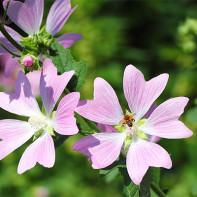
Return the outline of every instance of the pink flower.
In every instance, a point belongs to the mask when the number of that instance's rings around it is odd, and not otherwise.
[[[123,83],[124,87],[124,92],[130,111],[126,111],[126,114],[123,113],[117,97],[112,87],[102,78],[96,78],[94,82],[94,100],[86,100],[79,102],[76,112],[86,118],[101,124],[112,125],[117,129],[117,131],[111,132],[96,133],[81,139],[74,144],[73,149],[85,154],[89,157],[92,163],[92,167],[95,169],[105,168],[111,164],[118,158],[120,153],[123,148],[126,153],[126,163],[128,172],[131,179],[135,184],[139,184],[150,166],[157,167],[171,168],[172,162],[168,153],[160,146],[154,143],[147,141],[146,134],[171,139],[190,137],[193,133],[180,121],[178,119],[183,112],[188,100],[186,97],[179,97],[170,99],[158,106],[150,115],[148,119],[143,118],[152,105],[165,88],[168,78],[168,74],[163,74],[146,82],[142,73],[132,65],[130,65],[125,68]]]
[[[11,0],[9,6],[7,14],[12,21],[23,30],[30,36],[32,36],[39,33],[42,21],[44,8],[44,0],[25,0],[25,3],[17,1]],[[47,17],[46,26],[46,31],[54,36],[58,33],[65,23],[69,17],[76,8],[76,7],[71,9],[71,5],[70,0],[56,0],[53,4],[51,8]],[[83,37],[79,34],[75,33],[68,33],[58,37],[58,42],[66,48],[68,48]],[[13,52],[17,52],[18,51],[11,43],[10,44],[0,31],[0,42],[6,46],[10,50]],[[5,27],[8,32],[13,38],[15,40],[20,44],[20,41],[22,41],[22,36],[9,27],[5,26]],[[18,59],[20,58],[15,58],[13,59],[11,55],[12,60],[8,60],[6,66],[11,67],[13,69],[19,66]],[[7,53],[1,46],[0,48],[0,55]],[[8,0],[4,0],[3,3],[5,9]],[[6,76],[10,75],[10,72],[5,72]]]
[[[34,61],[34,60],[31,56],[27,56],[23,58],[23,65],[27,67],[31,67],[33,65]]]
[[[10,67],[9,64],[5,65],[8,60],[8,63],[11,61],[14,60],[11,55],[7,53],[8,54],[1,55],[0,58],[0,86],[4,88],[5,89],[13,90],[15,86],[16,82],[17,75],[18,73],[22,68],[18,65],[17,70],[16,67]],[[33,94],[37,97],[40,93],[39,88],[39,84],[41,73],[41,71],[40,70],[37,70],[30,72],[27,74],[26,75],[28,79],[30,82]],[[5,73],[6,73],[8,72],[12,73],[8,76],[5,76],[4,72]],[[14,68],[16,70],[11,70]]]
[[[2,159],[27,141],[33,136],[35,140],[32,144],[27,147],[20,160],[18,168],[18,173],[20,174],[34,167],[37,162],[45,167],[53,167],[55,160],[55,152],[53,139],[54,131],[62,135],[71,135],[76,134],[78,130],[74,116],[74,111],[77,105],[80,96],[78,92],[71,93],[63,97],[58,106],[56,112],[53,112],[55,105],[62,93],[65,87],[75,72],[73,71],[66,72],[61,75],[57,75],[57,70],[50,59],[48,59],[44,62],[40,80],[40,92],[45,111],[44,113],[41,112],[37,102],[32,93],[31,86],[26,76],[24,76],[22,71],[20,71],[17,79],[15,91],[14,93],[6,92],[0,92],[0,107],[9,112],[22,116],[29,117],[28,121],[23,121],[10,119],[0,120],[0,137],[2,140],[0,143],[0,159]]]

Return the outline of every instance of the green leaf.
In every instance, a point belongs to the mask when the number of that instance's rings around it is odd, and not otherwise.
[[[125,160],[124,160],[120,158],[120,159],[117,160],[109,166],[105,168],[100,170],[99,173],[101,176],[102,177],[108,174],[113,170],[120,167],[122,168],[126,168]]]
[[[152,177],[152,182],[157,183],[155,184],[159,185],[160,179],[160,168],[151,167],[150,169]]]
[[[119,167],[119,170],[121,174],[123,177],[124,183],[126,190],[126,195],[129,197],[139,197],[139,186],[135,185],[131,180],[129,176],[126,168]]]
[[[152,179],[151,169],[149,167],[149,169],[143,178],[143,179],[140,185],[140,196],[146,197],[150,197],[151,195],[150,191]]]
[[[75,116],[77,121],[77,125],[80,131],[82,131],[82,133],[86,133],[89,134],[93,133],[93,130],[92,129],[86,122],[79,114],[75,113]]]
[[[61,74],[66,71],[74,70],[75,72],[74,76],[72,78],[67,86],[67,87],[71,92],[75,91],[79,91],[85,82],[85,79],[87,71],[87,63],[85,60],[78,62],[74,61],[72,56],[70,50],[65,48],[60,44],[56,42],[53,42],[51,45],[50,53],[47,57],[51,59],[56,67],[57,67],[58,73]]]

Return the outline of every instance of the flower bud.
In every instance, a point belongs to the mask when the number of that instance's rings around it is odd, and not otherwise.
[[[23,65],[27,67],[31,67],[33,65],[34,61],[34,60],[31,56],[27,56],[23,58]]]

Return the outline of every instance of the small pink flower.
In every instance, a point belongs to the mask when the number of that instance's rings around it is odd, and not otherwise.
[[[115,125],[114,128],[119,128],[121,132],[116,131],[110,132],[110,128],[107,132],[93,134],[83,138],[74,144],[73,149],[83,153],[88,156],[92,163],[92,167],[95,169],[105,168],[111,164],[118,158],[120,153],[123,149],[126,153],[126,160],[127,168],[130,178],[135,184],[139,184],[150,166],[157,167],[171,168],[172,162],[168,153],[160,146],[146,140],[146,134],[171,139],[190,137],[193,133],[180,121],[178,119],[183,112],[188,100],[186,97],[179,97],[170,99],[160,105],[149,115],[148,119],[144,119],[144,117],[155,101],[165,88],[168,78],[168,74],[163,74],[146,82],[142,73],[132,65],[130,65],[125,68],[123,83],[124,87],[124,92],[130,111],[124,114],[122,110],[117,97],[112,87],[102,78],[96,78],[94,82],[94,100],[86,100],[79,102],[76,112],[86,118],[101,124],[110,125]]]
[[[6,92],[0,92],[0,107],[9,112],[22,116],[29,117],[28,121],[13,120],[11,119],[0,120],[0,137],[2,140],[0,143],[0,159],[2,159],[26,142],[33,136],[37,139],[32,144],[27,147],[20,160],[18,168],[18,173],[21,174],[35,166],[37,162],[45,167],[53,167],[55,160],[55,154],[54,143],[52,137],[54,135],[54,131],[62,135],[71,135],[76,134],[78,130],[74,116],[74,111],[77,105],[80,96],[78,92],[71,93],[62,98],[57,108],[56,112],[53,112],[55,105],[62,93],[65,87],[75,72],[73,71],[66,72],[61,75],[57,75],[57,70],[50,59],[48,59],[44,62],[40,80],[40,94],[44,105],[45,113],[42,113],[34,96],[32,93],[31,86],[26,76],[24,76],[22,71],[20,71],[17,79],[15,91],[14,93]]]
[[[7,14],[11,20],[25,32],[30,36],[32,36],[39,33],[42,21],[44,8],[44,0],[27,0],[23,3],[19,1],[10,0],[10,2]],[[46,26],[46,31],[54,36],[58,33],[72,13],[77,7],[71,8],[71,4],[70,0],[56,0],[53,4],[51,8],[47,17]],[[73,44],[79,40],[82,39],[82,35],[77,33],[68,33],[58,37],[58,42],[66,48],[68,48]],[[19,67],[19,64],[18,59],[20,59],[16,57],[14,58],[10,57],[7,61],[6,66],[13,69],[6,69],[5,74],[7,78],[15,68]],[[6,39],[0,31],[0,42],[6,46],[10,50],[15,53],[19,53],[17,49],[10,43]],[[20,44],[20,41],[22,41],[22,36],[15,31],[9,27],[5,26],[6,30],[12,37],[16,41]],[[0,55],[7,54],[7,50],[6,52],[1,46],[0,49]],[[8,0],[4,0],[3,3],[4,8],[6,7]]]
[[[34,61],[34,60],[31,56],[27,56],[23,58],[23,65],[27,67],[31,67],[33,65]]]

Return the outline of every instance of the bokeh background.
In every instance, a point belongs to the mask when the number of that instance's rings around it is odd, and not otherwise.
[[[81,99],[93,99],[93,82],[96,77],[101,77],[107,80],[116,91],[123,109],[128,109],[123,93],[122,82],[123,74],[125,67],[129,64],[133,64],[145,74],[146,81],[162,73],[169,73],[170,77],[166,88],[157,101],[158,105],[170,97],[187,96],[190,100],[181,119],[195,133],[190,139],[170,140],[162,139],[159,143],[170,153],[173,163],[172,169],[168,170],[161,169],[161,186],[163,190],[168,191],[168,197],[197,197],[197,191],[197,78],[197,2],[189,0],[148,0],[72,0],[72,7],[79,5],[62,29],[59,35],[65,33],[74,32],[83,34],[83,39],[72,46],[71,51],[74,57],[77,61],[86,59],[88,63],[88,71],[86,83],[81,91]],[[104,178],[100,178],[98,170],[93,170],[90,163],[83,155],[72,150],[72,146],[77,139],[82,137],[78,135],[69,138],[63,145],[56,150],[56,162],[53,168],[47,169],[37,164],[32,170],[28,171],[22,175],[18,175],[16,171],[19,160],[22,154],[29,142],[5,158],[0,163],[0,196],[5,197],[76,197],[123,197],[123,187],[122,178],[118,172],[114,171]],[[11,82],[2,82],[3,77],[0,74],[1,90],[5,90],[15,85],[14,74]],[[45,0],[45,5],[44,24],[50,7],[54,1],[50,0]],[[2,110],[0,110],[0,119],[11,118],[18,118]],[[1,63],[1,71],[3,71],[3,66]],[[151,196],[157,196],[153,192]]]

